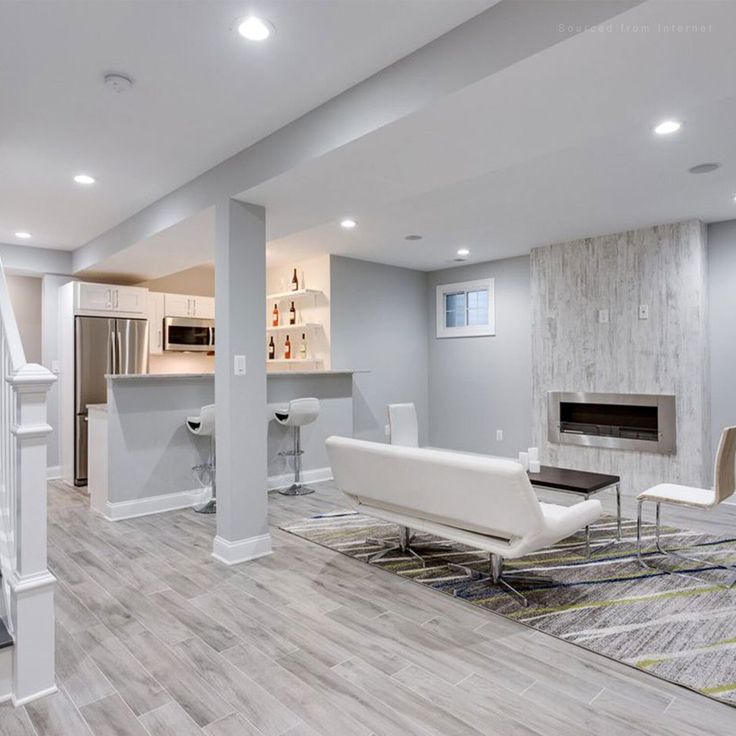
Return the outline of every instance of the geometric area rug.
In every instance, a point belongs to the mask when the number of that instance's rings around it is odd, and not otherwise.
[[[488,569],[487,553],[450,541],[419,534],[412,543],[423,557],[426,567],[414,557],[393,552],[373,563],[380,568],[501,615],[736,707],[736,587],[729,589],[717,584],[727,578],[725,571],[708,569],[708,560],[736,562],[736,538],[662,527],[662,545],[671,550],[687,548],[687,555],[704,559],[703,565],[664,558],[653,548],[653,525],[644,525],[645,558],[659,568],[696,574],[696,578],[641,568],[635,557],[635,520],[624,520],[622,542],[615,542],[615,518],[604,515],[591,529],[591,558],[585,557],[582,532],[538,553],[504,563],[504,575],[530,600],[527,608],[489,582],[470,583],[447,563],[459,563],[485,573]],[[284,531],[363,561],[382,549],[367,538],[397,540],[398,526],[349,510],[315,516],[281,526]]]

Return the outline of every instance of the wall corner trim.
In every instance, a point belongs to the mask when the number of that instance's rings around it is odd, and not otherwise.
[[[219,536],[214,539],[212,556],[220,562],[230,566],[272,554],[270,533],[232,542]]]

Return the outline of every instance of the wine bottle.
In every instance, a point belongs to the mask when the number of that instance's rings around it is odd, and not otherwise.
[[[278,304],[274,304],[274,307],[272,313],[272,326],[274,327],[278,327],[279,325],[279,313]]]
[[[291,281],[291,291],[298,291],[299,289],[299,283],[297,275],[297,269],[295,268],[294,267],[293,274]]]
[[[294,303],[292,300],[291,305],[289,312],[289,324],[291,325],[295,325],[296,323],[296,311]]]
[[[284,348],[284,358],[287,359],[291,359],[291,344],[290,339],[288,335],[286,335],[285,343]]]
[[[300,359],[305,360],[307,359],[307,348],[306,337],[303,332],[299,349],[300,353]]]
[[[268,346],[268,359],[272,361],[275,357],[276,348],[273,335],[271,337]]]

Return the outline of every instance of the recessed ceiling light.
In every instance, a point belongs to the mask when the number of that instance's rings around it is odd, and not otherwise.
[[[133,87],[133,82],[131,78],[123,74],[112,72],[104,75],[103,81],[107,89],[116,94],[123,94],[129,91]]]
[[[681,124],[679,121],[671,120],[667,120],[658,124],[654,129],[655,134],[660,135],[666,135],[671,134],[677,131],[681,128]]]
[[[248,16],[238,22],[237,28],[240,35],[248,40],[255,41],[262,41],[267,39],[272,33],[272,27],[270,23],[256,16]]]
[[[720,168],[722,164],[715,162],[707,162],[691,167],[688,171],[692,174],[701,174],[710,173]]]
[[[74,181],[79,184],[84,185],[90,185],[95,183],[95,178],[87,174],[83,174],[78,174],[74,176]]]
[[[457,255],[463,257],[468,256],[470,253],[469,249],[465,248],[462,248],[457,250]]]
[[[408,241],[416,241],[420,240],[424,237],[423,236],[418,234],[408,234],[410,235],[406,235],[404,239]]]
[[[23,231],[19,231],[14,234],[16,238],[23,239],[29,239],[31,238],[31,234],[29,232]]]
[[[348,229],[352,229],[356,227],[358,223],[354,219],[350,218],[344,218],[340,223],[341,227]]]

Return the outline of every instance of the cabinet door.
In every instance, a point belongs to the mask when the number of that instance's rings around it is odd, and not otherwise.
[[[78,295],[76,308],[82,310],[107,311],[113,311],[114,307],[113,296],[114,287],[104,284],[82,283],[78,283]]]
[[[192,305],[193,297],[185,295],[175,294],[165,294],[164,299],[165,317],[188,317],[193,316],[192,312],[193,310]]]
[[[205,319],[215,319],[215,300],[211,297],[203,297],[199,296],[197,297],[192,297],[194,312],[193,316]]]
[[[149,354],[163,354],[163,330],[164,308],[164,293],[149,292],[148,299],[149,341]]]
[[[145,314],[147,306],[146,301],[148,290],[136,287],[114,287],[114,308],[116,312],[136,313]]]

